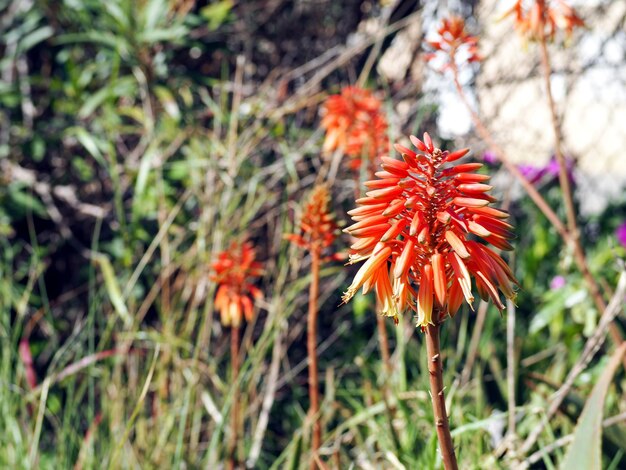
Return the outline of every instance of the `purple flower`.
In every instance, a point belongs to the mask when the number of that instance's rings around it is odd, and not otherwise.
[[[559,165],[554,154],[548,163],[542,167],[527,164],[517,165],[520,171],[528,181],[534,184],[542,180],[546,177],[548,177],[548,181],[556,180],[559,176]],[[566,165],[568,177],[572,183],[574,180],[573,172],[574,166],[574,159],[567,157],[566,160]]]
[[[558,290],[565,286],[566,282],[566,278],[560,275],[557,275],[551,280],[550,285],[550,289],[553,290]]]
[[[539,167],[533,165],[523,164],[518,166],[518,168],[524,177],[530,182],[534,184],[542,179],[545,174],[546,169]]]
[[[626,248],[626,222],[623,222],[623,223],[619,225],[615,232],[616,237],[618,241],[622,246]]]
[[[557,179],[559,177],[559,173],[560,169],[556,156],[552,155],[550,160],[548,164],[544,168],[545,172],[553,178]],[[567,174],[570,181],[573,182],[574,180],[573,172],[574,168],[574,160],[569,157],[565,157],[565,161]]]
[[[495,165],[499,163],[498,157],[497,156],[494,152],[490,151],[486,151],[483,155],[482,157],[484,162],[490,165]]]

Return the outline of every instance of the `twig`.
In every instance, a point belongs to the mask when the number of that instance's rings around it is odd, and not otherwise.
[[[622,422],[626,421],[626,412],[625,412],[618,414],[603,420],[603,427],[609,427]]]
[[[574,433],[562,437],[532,454],[519,465],[515,470],[524,470],[528,468],[533,464],[537,462],[554,451],[572,442],[574,438]],[[606,428],[626,420],[626,413],[622,413],[617,415],[604,419],[601,427]]]
[[[340,54],[331,62],[325,66],[319,69],[307,83],[297,91],[296,96],[308,95],[321,83],[323,79],[335,70],[345,64],[355,56],[380,39],[385,37],[409,25],[416,17],[421,15],[421,10],[418,11],[388,26],[376,34],[361,41],[355,45],[348,48]]]
[[[269,420],[269,414],[273,405],[277,388],[277,384],[283,350],[282,345],[282,332],[279,332],[276,337],[273,348],[272,357],[267,383],[265,395],[262,404],[261,410],[256,428],[254,433],[253,440],[249,456],[246,462],[247,468],[254,468],[260,454],[265,433]]]
[[[243,73],[245,62],[245,58],[243,55],[239,55],[236,60],[235,81],[235,87],[233,91],[233,99],[228,131],[227,144],[227,152],[228,172],[230,177],[234,179],[237,173],[237,132],[239,120],[239,110],[242,98],[242,91]]]
[[[390,351],[388,338],[386,324],[386,317],[377,313],[383,309],[378,307],[378,299],[377,301],[377,311],[375,315],[377,320],[377,326],[379,341],[380,351],[384,369],[385,375],[385,381],[386,383],[392,371],[392,367],[390,357]]]
[[[516,306],[511,299],[507,299],[507,383],[508,423],[507,436],[512,450],[517,438],[516,433],[516,400],[515,396],[516,382],[515,338]]]
[[[554,133],[554,142],[555,152],[559,168],[559,179],[565,204],[568,228],[575,241],[578,239],[578,230],[576,220],[576,216],[571,189],[565,159],[562,150],[562,135],[561,131],[555,103],[552,95],[550,78],[551,76],[551,68],[544,28],[540,27],[540,45],[542,69],[545,89],[550,111],[552,125]],[[536,0],[540,10],[545,14],[545,4],[544,0]]]
[[[623,307],[623,299],[626,294],[626,271],[622,271],[615,293],[608,306],[602,315],[599,323],[594,333],[587,341],[580,357],[569,373],[560,389],[555,393],[542,421],[533,429],[519,450],[519,454],[523,455],[529,452],[534,445],[546,425],[559,408],[567,394],[572,387],[575,380],[585,369],[595,354],[600,348],[604,342],[608,327],[616,316],[619,314]]]
[[[476,322],[472,334],[469,347],[469,352],[462,371],[460,378],[459,386],[461,387],[468,383],[474,363],[478,353],[478,348],[484,325],[488,308],[489,302],[481,301],[478,308]]]
[[[544,28],[541,26],[539,42],[544,85],[549,106],[554,136],[555,153],[559,168],[559,179],[566,211],[567,224],[572,246],[577,263],[590,290],[597,309],[600,313],[606,309],[606,304],[598,284],[589,269],[585,254],[580,239],[580,233],[577,223],[572,191],[567,170],[567,166],[562,149],[562,134],[555,103],[551,89],[551,67]],[[620,344],[623,339],[618,329],[615,327],[611,329],[611,336],[616,344]],[[545,0],[538,0],[537,4],[542,14],[546,14]],[[626,357],[623,362],[626,368]]]
[[[377,57],[381,49],[384,37],[379,37],[376,41],[368,56],[357,81],[358,87],[363,87],[367,79]],[[380,20],[380,25],[386,25],[396,7],[398,0],[387,6]]]

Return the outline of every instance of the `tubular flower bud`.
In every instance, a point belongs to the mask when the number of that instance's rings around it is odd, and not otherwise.
[[[365,261],[342,299],[347,302],[362,286],[366,290],[375,289],[384,314],[395,316],[410,307],[417,314],[417,324],[421,327],[444,320],[446,315],[454,315],[464,301],[472,307],[474,300],[473,285],[482,298],[489,299],[500,309],[505,308],[500,294],[508,298],[514,298],[513,284],[517,283],[510,269],[501,256],[477,239],[501,249],[512,249],[509,240],[513,237],[512,226],[504,220],[508,214],[490,206],[494,198],[488,194],[491,187],[480,182],[486,180],[474,172],[480,167],[472,163],[456,165],[457,155],[465,155],[466,151],[447,153],[437,148],[426,133],[423,140],[412,137],[412,142],[421,154],[397,145],[396,150],[403,152],[403,160],[395,163],[386,158],[382,165],[395,172],[378,172],[377,189],[357,201],[358,207],[350,212],[356,223],[345,231],[360,240],[352,245],[351,262]],[[406,176],[400,179],[396,170],[406,172]]]
[[[220,319],[223,326],[240,327],[243,316],[248,321],[252,321],[254,313],[253,300],[262,297],[261,291],[253,284],[254,279],[262,276],[262,267],[260,263],[255,261],[255,251],[251,242],[240,243],[232,242],[228,249],[218,254],[216,261],[212,263],[213,274],[209,278],[218,284],[214,305],[220,313]]]

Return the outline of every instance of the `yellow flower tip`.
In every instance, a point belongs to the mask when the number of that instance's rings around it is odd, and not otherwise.
[[[398,316],[398,312],[397,308],[393,299],[389,297],[384,299],[383,298],[381,314],[387,317],[396,317]]]
[[[347,304],[352,298],[355,295],[356,291],[355,289],[349,288],[342,296],[342,303],[339,305]]]

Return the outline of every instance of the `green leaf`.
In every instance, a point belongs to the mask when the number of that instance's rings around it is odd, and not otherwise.
[[[92,43],[95,45],[99,45],[110,48],[117,51],[122,57],[127,58],[129,57],[132,47],[126,39],[115,35],[109,32],[91,31],[83,33],[71,33],[55,36],[54,42],[59,45],[68,44],[73,44],[83,42]]]
[[[181,114],[175,98],[171,91],[165,87],[161,86],[156,86],[154,90],[157,97],[160,102],[163,106],[166,112],[173,118],[177,121],[181,118]]]
[[[53,28],[49,26],[45,26],[34,31],[23,37],[20,41],[17,52],[18,56],[21,52],[22,53],[27,51],[39,43],[51,37],[54,32]]]
[[[8,194],[12,203],[16,205],[19,210],[24,213],[29,211],[41,218],[48,218],[47,210],[40,200],[35,195],[31,194],[30,189],[25,187],[20,183],[10,185]]]
[[[188,29],[182,25],[174,26],[168,28],[158,28],[153,30],[145,31],[139,34],[138,37],[139,42],[150,44],[167,41],[177,42],[177,40],[181,40],[187,37]]]
[[[296,438],[296,442],[292,452],[289,458],[289,462],[286,466],[286,468],[295,470],[298,468],[298,464],[301,462],[302,452],[302,436],[300,433]]]
[[[562,313],[565,307],[566,297],[560,293],[557,295],[553,295],[547,296],[547,302],[535,315],[532,319],[529,328],[529,333],[532,335],[537,333],[551,323],[553,319]]]
[[[574,439],[560,468],[566,470],[576,469],[595,470],[601,470],[602,466],[601,450],[602,446],[602,424],[604,403],[614,375],[621,363],[622,358],[626,352],[626,343],[623,344],[614,352],[600,378],[594,387],[589,398],[586,403],[577,424],[574,434]]]
[[[221,24],[225,22],[234,4],[232,0],[223,0],[209,5],[201,9],[200,13],[208,22],[208,26],[209,30],[216,30]]]
[[[67,129],[66,132],[67,135],[74,135],[77,139],[95,160],[106,169],[107,166],[106,162],[103,156],[98,143],[94,137],[85,129],[81,127],[73,127]]]
[[[168,10],[168,6],[166,4],[164,0],[150,0],[143,11],[145,20],[144,21],[144,27],[143,29],[147,31],[156,29],[158,24],[164,17]]]
[[[122,319],[127,327],[132,324],[131,318],[126,306],[114,271],[109,259],[104,255],[99,255],[94,258],[94,260],[100,267],[104,280],[107,292],[112,304],[116,311]]]
[[[136,85],[132,77],[125,77],[115,81],[113,84],[109,85],[90,95],[86,100],[79,111],[79,118],[83,119],[89,117],[106,101],[116,99],[123,96],[133,96],[135,93]]]

